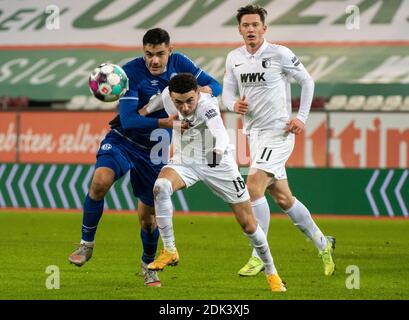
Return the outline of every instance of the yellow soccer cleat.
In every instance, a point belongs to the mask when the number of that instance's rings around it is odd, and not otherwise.
[[[276,274],[271,274],[267,276],[267,280],[272,292],[283,292],[287,291],[285,284],[285,282]]]
[[[255,276],[259,273],[264,270],[264,265],[263,261],[259,258],[255,256],[252,256],[249,260],[237,273],[241,276]]]
[[[330,276],[334,274],[335,268],[335,264],[332,257],[333,250],[335,249],[335,238],[328,236],[327,237],[327,246],[324,250],[320,251],[319,252],[319,257],[321,257],[324,265],[324,273],[326,276]]]
[[[165,266],[173,266],[177,265],[179,260],[179,256],[177,250],[174,252],[170,252],[164,249],[162,249],[160,254],[158,258],[148,265],[148,269],[157,271],[158,270],[163,270]]]

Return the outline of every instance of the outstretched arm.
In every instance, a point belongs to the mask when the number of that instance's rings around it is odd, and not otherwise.
[[[120,98],[119,114],[122,127],[125,129],[143,129],[152,130],[158,128],[159,123],[159,119],[142,117],[137,112],[137,108],[139,99],[137,93],[134,91],[129,90],[124,96]]]
[[[148,102],[150,103],[147,104],[142,108],[138,110],[139,115],[144,116],[160,110],[164,108],[162,100],[162,94],[159,94],[157,95]]]
[[[199,85],[199,89],[201,92],[208,93],[216,97],[219,96],[222,91],[222,88],[218,81],[213,78],[209,75],[203,71],[202,71],[197,79]]]
[[[161,119],[144,117],[137,113],[137,104],[138,98],[127,96],[120,99],[120,118],[121,124],[124,129],[142,129],[153,130],[157,128],[179,128],[182,130],[187,126],[181,123],[178,119],[177,114],[169,115],[169,118],[159,118]]]
[[[208,166],[212,168],[220,164],[224,153],[229,143],[229,138],[220,115],[217,116],[207,121],[207,126],[209,129],[211,134],[215,140],[215,146],[212,151],[207,153],[206,156]]]
[[[215,145],[214,150],[218,153],[223,154],[227,147],[229,143],[229,137],[225,128],[223,122],[222,118],[219,116],[217,116],[207,121],[207,125],[210,131],[210,132],[215,139]]]

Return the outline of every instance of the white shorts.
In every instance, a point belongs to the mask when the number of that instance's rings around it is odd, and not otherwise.
[[[266,172],[270,173],[274,176],[274,180],[282,180],[287,179],[285,165],[293,150],[295,141],[294,134],[285,134],[267,130],[260,131],[251,131],[249,137],[251,161],[251,168],[259,169]]]
[[[174,162],[170,161],[165,167],[171,168],[177,172],[184,182],[187,188],[194,185],[197,181],[203,181],[212,191],[215,194],[221,198],[226,202],[231,204],[240,203],[249,200],[250,198],[245,182],[238,169],[238,167],[233,157],[232,152],[229,152],[224,154],[222,159],[219,165],[213,168],[210,167],[206,164],[192,163]]]

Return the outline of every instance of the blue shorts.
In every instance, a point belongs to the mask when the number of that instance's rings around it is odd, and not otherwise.
[[[153,192],[154,184],[161,170],[165,163],[158,163],[158,158],[151,160],[151,150],[138,145],[129,140],[115,131],[110,131],[101,143],[100,148],[97,154],[97,159],[95,169],[102,167],[110,167],[115,173],[115,181],[119,179],[123,176],[130,170],[130,179],[135,197],[136,197],[145,204],[154,207]]]

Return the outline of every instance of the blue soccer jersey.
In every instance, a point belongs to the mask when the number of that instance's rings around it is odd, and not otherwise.
[[[219,83],[198,67],[189,59],[185,56],[177,52],[170,55],[165,71],[160,75],[156,76],[151,74],[145,64],[144,57],[139,57],[127,63],[123,67],[129,79],[129,89],[125,95],[120,99],[120,111],[119,115],[120,121],[116,128],[121,133],[140,145],[150,148],[158,141],[150,141],[151,132],[158,128],[158,119],[169,117],[164,110],[160,110],[145,117],[140,116],[137,111],[149,102],[152,96],[159,94],[166,88],[171,77],[179,73],[192,73],[197,79],[199,85],[202,86],[210,85],[214,96],[218,96],[221,92],[221,87]]]

